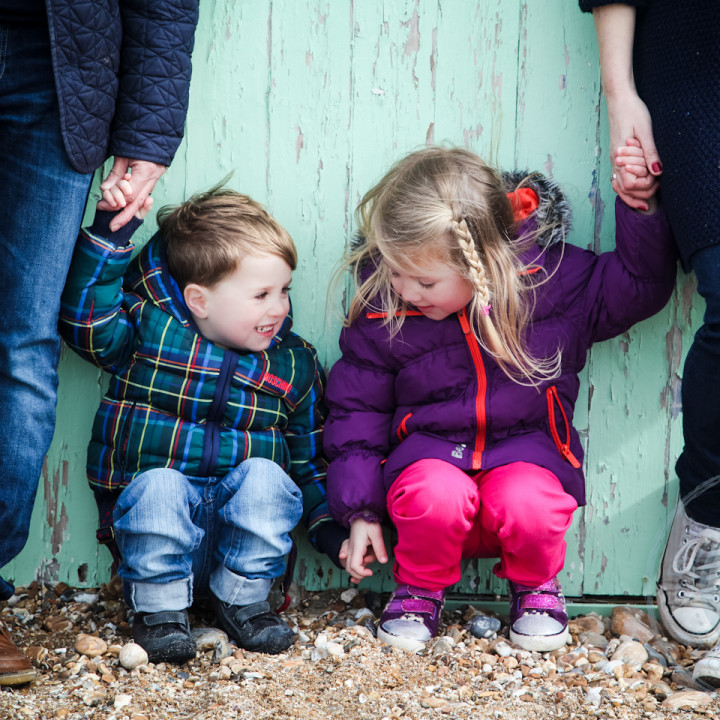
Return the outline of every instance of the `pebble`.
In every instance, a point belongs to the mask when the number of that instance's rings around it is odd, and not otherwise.
[[[602,634],[592,631],[584,631],[579,634],[578,638],[582,645],[594,647],[601,649],[605,649],[609,645],[609,640]]]
[[[611,617],[611,629],[614,634],[618,636],[626,635],[642,642],[649,642],[655,637],[655,633],[651,626],[651,622],[647,614],[638,609],[627,606],[618,606],[613,609]]]
[[[705,707],[710,704],[712,699],[710,695],[706,693],[697,691],[681,691],[673,694],[665,699],[661,705],[664,708],[676,710],[683,709],[690,709],[692,710]]]
[[[100,656],[107,652],[108,646],[106,642],[100,638],[95,636],[80,633],[75,644],[75,650],[82,655],[92,658]]]
[[[197,649],[201,651],[205,651],[214,649],[216,642],[220,639],[224,639],[227,643],[228,637],[224,631],[210,627],[197,627],[191,629],[191,633],[196,642]]]
[[[584,632],[589,632],[599,634],[605,633],[605,625],[602,617],[593,611],[587,614],[573,619],[569,623],[570,632],[578,635]]]
[[[115,710],[119,710],[131,704],[132,702],[132,696],[127,694],[118,694],[115,698],[113,705]]]
[[[73,595],[73,600],[78,603],[86,603],[91,605],[97,603],[101,596],[97,593],[86,593],[78,593]]]
[[[131,642],[123,646],[119,655],[119,662],[126,669],[131,670],[148,663],[148,657],[147,653],[140,645]]]
[[[611,657],[611,661],[619,661],[625,664],[636,666],[641,666],[648,661],[648,654],[642,643],[633,640],[629,640],[621,643],[614,652]]]
[[[359,595],[359,590],[356,588],[350,588],[340,593],[340,598],[344,603],[349,604]]]
[[[469,632],[474,636],[478,638],[489,638],[494,636],[501,628],[501,621],[497,618],[478,613],[470,619],[466,626]]]

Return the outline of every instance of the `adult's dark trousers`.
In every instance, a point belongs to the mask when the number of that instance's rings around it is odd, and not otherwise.
[[[684,449],[675,466],[680,480],[680,494],[688,514],[703,524],[720,527],[720,245],[715,245],[696,252],[691,259],[698,282],[698,291],[706,303],[703,324],[696,333],[685,362],[682,381],[682,401]]]

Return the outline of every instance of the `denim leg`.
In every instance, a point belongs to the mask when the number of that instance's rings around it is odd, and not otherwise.
[[[193,553],[200,547],[205,533],[192,521],[202,502],[200,494],[183,474],[175,470],[162,468],[148,471],[136,477],[122,492],[115,507],[113,521],[115,536],[123,559],[118,574],[123,578],[130,603],[135,611],[150,612],[185,609],[192,603]]]
[[[265,600],[274,579],[284,573],[285,559],[292,546],[290,533],[302,516],[302,492],[277,464],[262,458],[252,458],[243,462],[223,479],[218,489],[217,535],[218,539],[216,557],[219,565],[210,578],[210,587],[216,597],[229,604],[245,605]]]
[[[720,527],[720,244],[700,251],[693,255],[692,262],[698,281],[698,290],[706,303],[704,323],[698,330],[688,353],[683,371],[682,392],[684,448],[676,467],[680,482],[680,492],[688,515],[702,524]]]
[[[68,162],[61,137],[57,99],[51,65],[47,27],[0,27],[0,245],[0,447],[0,568],[17,556],[26,542],[37,485],[54,430],[60,342],[57,327],[60,298],[82,216],[92,175],[77,173]],[[9,588],[0,579],[0,598]]]

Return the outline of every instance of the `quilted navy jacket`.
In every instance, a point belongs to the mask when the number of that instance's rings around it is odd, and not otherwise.
[[[342,356],[330,372],[327,393],[329,416],[325,424],[324,445],[330,464],[328,471],[328,496],[331,514],[346,526],[357,513],[382,519],[386,514],[386,494],[397,475],[410,464],[424,458],[439,458],[467,471],[489,469],[517,461],[531,462],[551,470],[580,505],[585,503],[582,442],[572,423],[581,372],[590,344],[621,334],[634,324],[663,308],[675,285],[676,257],[666,216],[661,209],[649,216],[637,213],[618,200],[616,208],[616,250],[599,255],[572,245],[555,244],[545,249],[535,247],[526,259],[529,271],[546,272],[550,279],[537,287],[533,319],[526,338],[531,352],[540,358],[562,349],[561,376],[538,387],[521,385],[510,379],[478,343],[469,326],[465,310],[437,322],[418,313],[408,315],[399,333],[392,339],[380,313],[364,313],[341,333]],[[530,215],[525,229],[534,227],[535,217]]]
[[[59,100],[63,136],[67,153],[73,166],[80,172],[92,172],[110,155],[139,159],[169,165],[181,141],[187,108],[194,32],[198,17],[198,0],[46,0],[54,71]]]

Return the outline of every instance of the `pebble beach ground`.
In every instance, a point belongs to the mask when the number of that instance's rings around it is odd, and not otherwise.
[[[610,618],[591,613],[574,618],[571,623],[572,643],[561,650],[545,654],[525,652],[508,641],[506,626],[482,612],[482,603],[445,612],[439,636],[419,655],[396,650],[374,639],[374,620],[385,598],[353,589],[310,594],[298,590],[285,617],[297,633],[296,643],[288,652],[274,656],[247,653],[234,647],[222,632],[211,627],[212,617],[198,607],[190,614],[200,647],[196,659],[181,666],[147,664],[142,649],[133,644],[127,615],[117,581],[96,590],[74,589],[64,585],[19,587],[14,597],[0,605],[0,611],[17,644],[30,656],[39,674],[33,685],[0,691],[0,719],[124,720],[299,719],[418,720],[422,718],[524,719],[567,718],[720,718],[720,694],[709,687],[697,687],[692,680],[692,666],[704,653],[675,644],[657,634],[658,626],[640,610],[625,606],[614,607]]]

